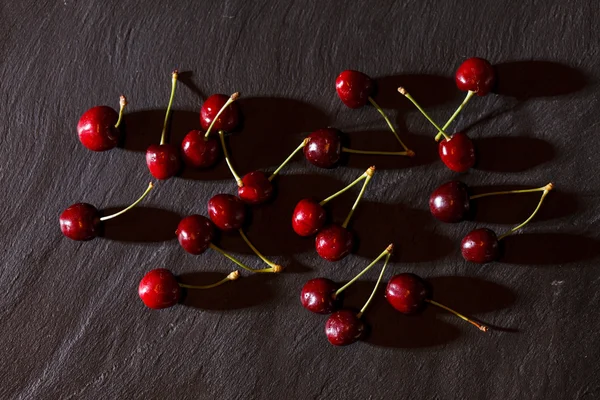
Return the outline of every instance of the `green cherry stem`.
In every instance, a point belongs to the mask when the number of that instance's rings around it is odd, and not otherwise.
[[[287,157],[284,161],[271,175],[267,180],[272,181],[274,178],[285,166],[295,155],[305,147],[308,142],[308,138],[305,138],[299,146]]]
[[[127,101],[125,96],[121,94],[120,99],[120,107],[118,119],[115,125],[115,128],[118,128],[120,126],[122,119],[125,107],[127,106]]]
[[[176,88],[178,77],[178,70],[174,70],[172,73],[172,85],[170,97],[165,117],[161,136],[160,145],[164,145],[166,138],[166,133],[172,105]]]
[[[333,297],[335,298],[351,285],[369,270],[382,258],[387,255],[389,256],[393,251],[393,244],[390,244],[381,254],[366,267],[350,281],[340,288],[335,292]]]
[[[322,206],[329,202],[331,200],[337,197],[345,192],[363,180],[366,179],[369,174],[373,175],[374,171],[374,167],[369,167],[362,175],[342,189],[323,200],[319,203]]]
[[[211,131],[213,126],[220,116],[225,109],[232,103],[237,100],[240,96],[239,92],[234,92],[230,97],[217,113],[210,125],[205,134],[205,140],[207,139]]]
[[[348,153],[356,154],[379,155],[384,155],[405,156],[412,157],[416,154],[411,150],[410,150],[402,152],[396,152],[374,151],[356,150],[343,147],[342,146],[342,151]]]
[[[343,229],[347,227],[350,221],[353,214],[358,206],[359,203],[363,196],[367,186],[373,175],[375,171],[375,167],[371,166],[365,173],[367,175],[364,182],[360,192],[357,198],[343,224],[342,225]]]
[[[537,213],[541,206],[545,198],[548,194],[553,188],[553,183],[548,183],[550,184],[546,185],[539,202],[537,206],[533,212],[524,222],[508,231],[508,232],[498,237],[498,240],[501,240],[506,237],[512,234],[523,227],[532,220]]]
[[[476,93],[472,91],[468,91],[466,96],[462,103],[461,104],[455,111],[442,128],[442,131],[445,131],[453,121],[461,112],[473,96]],[[439,141],[443,135],[441,131],[436,135],[435,140]]]
[[[357,315],[358,318],[361,318],[364,313],[368,307],[374,296],[377,291],[380,284],[383,276],[391,255],[392,254],[388,253],[385,260],[384,264],[382,268],[375,286],[370,296],[360,311]]]
[[[229,168],[235,180],[238,187],[243,187],[243,183],[242,180],[236,172],[231,163],[229,157],[224,137],[224,133],[223,131],[219,131],[219,135],[223,151],[224,157]]]
[[[425,299],[425,301],[429,303],[445,310],[453,314],[467,322],[473,325],[483,332],[487,332],[488,331],[488,327],[482,324],[480,324],[472,320],[465,316],[450,308],[433,300],[429,299]]]
[[[504,191],[486,193],[472,196],[470,196],[471,201],[472,200],[485,197],[499,195],[509,194],[528,193],[548,190],[549,185],[553,185],[550,182],[549,184],[542,187],[531,189]]]
[[[243,229],[239,229],[239,232],[243,239],[246,243],[257,256],[265,263],[270,267],[263,270],[255,270],[252,272],[269,272],[278,273],[282,271],[283,267],[269,260],[256,249],[256,247],[252,244],[243,231]]]
[[[245,270],[253,273],[274,272],[272,268],[270,267],[266,269],[254,269],[247,266],[231,255],[215,245],[211,243],[209,246],[212,249],[216,251],[233,262],[241,268]]]
[[[438,124],[433,121],[429,115],[425,112],[412,96],[407,92],[405,88],[401,87],[398,87],[398,92],[405,96],[408,100],[409,99],[422,114],[444,137],[447,140],[451,139],[450,138]]]
[[[133,203],[124,209],[116,213],[106,216],[100,218],[100,221],[104,221],[109,220],[125,213],[136,206],[138,204],[144,199],[149,192],[153,189],[154,185],[151,181],[143,194]]]
[[[229,281],[233,281],[238,279],[240,275],[238,271],[234,271],[229,274],[223,279],[213,284],[199,286],[201,285],[191,285],[179,283],[179,286],[183,288],[192,289],[210,289],[221,285]]]
[[[369,96],[368,101],[374,106],[384,119],[392,132],[400,144],[404,149],[407,154],[412,154],[411,156],[415,155],[414,154],[402,141],[396,131],[393,125],[381,107],[375,102],[373,98]]]

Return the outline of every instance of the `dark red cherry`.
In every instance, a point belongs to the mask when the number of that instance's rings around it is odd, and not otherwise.
[[[462,221],[468,213],[470,208],[470,200],[467,186],[463,183],[459,181],[452,181],[439,186],[431,195],[429,201],[430,211],[434,217],[443,222],[452,223]]]
[[[337,224],[331,224],[322,229],[316,236],[316,248],[318,255],[329,261],[337,261],[343,258],[351,252],[354,242],[352,233],[347,229]]]
[[[402,273],[391,278],[387,284],[385,296],[388,302],[398,311],[405,314],[412,314],[416,313],[422,309],[426,300],[430,295],[428,286],[422,278],[414,274],[408,273]]]
[[[475,152],[473,143],[467,135],[463,133],[457,133],[452,135],[449,140],[445,139],[439,142],[439,154],[441,159],[448,168],[456,172],[465,172],[475,165]]]
[[[174,275],[168,269],[155,269],[148,272],[141,280],[138,289],[138,294],[146,306],[152,309],[161,309],[171,307],[179,302],[181,295],[181,289]]]
[[[114,126],[118,120],[118,114],[113,108],[106,106],[97,106],[86,111],[81,117],[78,123],[77,129],[79,138],[82,144],[87,148],[94,151],[103,151],[111,149],[117,146],[121,135],[120,130]]]
[[[62,212],[59,219],[60,227],[63,234],[67,237],[73,240],[82,241],[91,240],[99,235],[101,228],[100,216],[98,210],[92,205],[85,203],[79,203],[72,205]]]
[[[262,171],[254,171],[245,175],[242,179],[243,186],[238,188],[238,197],[248,204],[260,204],[266,202],[271,196],[273,192],[273,185]]]
[[[244,203],[237,197],[229,194],[218,194],[211,198],[208,203],[208,212],[211,220],[220,230],[227,231],[237,230],[241,228],[245,220],[246,212]]]
[[[182,142],[181,154],[184,162],[187,166],[195,168],[207,168],[213,166],[219,158],[221,153],[219,141],[215,137],[205,138],[203,131],[191,130],[184,138]]]
[[[359,340],[363,335],[365,330],[365,326],[362,320],[357,315],[355,311],[344,309],[333,313],[327,320],[325,328],[325,332],[328,339],[331,344],[337,346],[343,346],[351,344]]]
[[[362,107],[367,103],[368,99],[372,94],[374,89],[374,84],[370,77],[365,74],[364,73],[352,70],[345,70],[336,78],[336,90],[338,95],[344,104],[350,108],[356,109]]]
[[[189,253],[196,255],[203,253],[210,245],[214,238],[214,228],[212,222],[206,217],[199,215],[191,215],[182,219],[179,224],[176,231],[180,245]]]
[[[331,168],[339,161],[341,154],[341,144],[340,131],[333,128],[326,128],[315,131],[308,136],[308,141],[304,148],[304,155],[309,162],[321,168]]]
[[[207,99],[203,104],[200,111],[200,123],[203,131],[207,131],[212,122],[220,110],[230,98],[231,96],[220,94],[214,94]],[[241,117],[241,112],[239,106],[235,101],[225,108],[213,126],[212,132],[222,131],[227,132],[233,131],[238,125]]]
[[[495,79],[495,72],[491,64],[487,60],[480,58],[474,57],[466,60],[459,66],[455,74],[455,80],[458,88],[463,91],[470,91],[475,92],[478,96],[483,96],[489,93],[493,87]]]
[[[336,310],[339,307],[340,301],[339,297],[335,297],[335,293],[339,288],[338,284],[326,278],[315,278],[306,282],[301,291],[300,299],[303,307],[312,312],[320,314],[329,314]]]
[[[298,202],[294,210],[292,218],[292,227],[297,234],[304,237],[315,234],[324,226],[327,217],[325,209],[316,200],[306,198],[308,199],[303,199]]]
[[[146,154],[146,159],[147,165],[152,176],[153,176],[157,179],[164,180],[171,178],[178,172],[181,166],[178,150],[176,147],[170,144],[164,144],[160,145],[154,144],[148,147]]]
[[[492,230],[485,228],[481,228],[472,231],[465,236],[461,244],[461,250],[464,259],[475,263],[487,263],[496,260],[499,255],[499,241],[496,235]]]

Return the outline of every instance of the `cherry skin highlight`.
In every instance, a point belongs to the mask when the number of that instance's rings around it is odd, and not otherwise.
[[[341,146],[340,131],[333,128],[326,128],[315,131],[308,136],[308,141],[304,148],[304,154],[306,159],[312,164],[322,168],[331,168],[340,160],[341,154]]]
[[[195,168],[207,168],[213,166],[219,158],[221,153],[219,141],[213,137],[205,138],[203,132],[198,130],[192,130],[183,139],[181,147],[181,153],[183,161],[187,166]]]
[[[470,138],[465,133],[456,133],[449,138],[451,139],[444,139],[439,142],[439,154],[441,159],[448,168],[456,172],[465,172],[475,165],[475,152],[473,144]]]
[[[335,298],[335,293],[339,288],[338,284],[326,278],[315,278],[306,282],[302,289],[300,297],[301,303],[303,307],[312,312],[320,314],[330,314],[338,308],[340,304],[339,298]]]
[[[181,167],[180,159],[178,149],[174,146],[170,144],[153,144],[148,147],[146,154],[146,159],[147,165],[152,176],[160,180],[165,180],[171,178],[178,172]]]
[[[424,307],[425,301],[430,295],[428,287],[424,280],[414,274],[408,273],[404,273],[395,276],[390,279],[386,288],[385,296],[388,302],[398,311],[404,314],[413,314],[418,312]]]
[[[374,90],[374,84],[371,78],[362,72],[351,70],[345,70],[336,78],[336,90],[339,97],[346,106],[353,109],[361,108],[367,103]]]
[[[429,201],[430,211],[435,218],[443,222],[452,223],[462,221],[466,216],[470,209],[470,200],[467,186],[463,183],[459,181],[452,181],[439,186],[431,195]]]
[[[359,340],[363,335],[365,330],[365,326],[363,322],[353,310],[343,309],[332,314],[326,322],[325,331],[327,338],[332,345],[339,346],[343,346],[351,344]]]
[[[178,225],[176,232],[180,245],[189,253],[196,255],[203,253],[210,245],[214,238],[214,228],[212,222],[206,217],[199,215],[191,215],[182,219]]]
[[[87,148],[93,151],[105,151],[113,148],[117,146],[122,132],[114,126],[117,123],[119,115],[113,108],[106,106],[97,106],[86,111],[81,117],[78,123],[77,129],[79,138],[82,144]]]
[[[347,229],[337,224],[331,224],[322,229],[318,234],[316,238],[316,248],[318,255],[329,261],[338,261],[346,256],[351,252],[354,243],[353,234]]]
[[[246,203],[255,205],[266,202],[273,195],[273,185],[262,171],[254,171],[245,175],[242,179],[243,186],[238,188],[238,196]]]
[[[72,205],[62,212],[59,218],[60,227],[63,234],[72,240],[83,241],[91,240],[99,235],[101,230],[101,224],[99,212],[94,206],[87,203],[78,203],[73,205]]]
[[[461,251],[464,259],[476,263],[487,263],[496,260],[499,255],[499,241],[496,235],[492,230],[485,228],[481,228],[472,231],[463,238],[461,245]]]
[[[146,306],[152,309],[161,309],[173,306],[179,302],[181,295],[181,289],[174,275],[168,269],[155,269],[148,272],[141,280],[138,289],[138,293],[141,299]]]
[[[216,116],[221,109],[230,98],[232,96],[221,94],[214,94],[207,99],[202,106],[200,112],[200,122],[202,129],[206,132]],[[229,132],[233,131],[239,124],[241,117],[241,112],[239,106],[236,102],[233,102],[224,110],[214,124],[211,133],[220,131]]]
[[[292,226],[294,231],[299,235],[305,237],[315,234],[324,226],[327,217],[325,209],[316,201],[312,199],[302,199],[297,203],[292,216]]]
[[[221,231],[230,231],[239,230],[242,226],[245,220],[246,214],[245,205],[238,197],[228,194],[218,194],[211,198],[208,203],[208,212],[211,220]]]
[[[458,89],[462,91],[471,91],[480,96],[486,95],[492,90],[495,80],[495,72],[491,64],[487,60],[480,58],[474,57],[466,60],[460,65],[455,74],[455,79]]]

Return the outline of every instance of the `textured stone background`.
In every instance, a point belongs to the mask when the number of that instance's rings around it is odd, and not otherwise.
[[[599,369],[599,206],[598,148],[600,137],[598,7],[595,1],[386,1],[369,2],[181,1],[23,1],[0,4],[0,135],[2,198],[0,297],[0,399],[69,398],[309,399],[408,398],[444,399],[571,398],[600,398]],[[258,168],[272,170],[299,142],[305,132],[329,125],[346,130],[354,148],[398,147],[379,115],[370,106],[357,111],[345,108],[334,93],[334,79],[341,70],[354,67],[378,79],[380,103],[389,111],[407,144],[419,153],[416,159],[353,156],[337,169],[322,171],[298,158],[277,182],[279,193],[273,204],[255,208],[248,234],[261,250],[289,268],[283,275],[251,276],[209,292],[196,293],[179,306],[158,312],[146,309],[137,296],[138,281],[148,269],[167,266],[188,282],[208,282],[233,268],[212,251],[196,258],[181,251],[172,233],[181,215],[204,212],[210,196],[235,189],[224,163],[207,172],[190,172],[159,185],[140,209],[107,224],[106,237],[80,244],[61,236],[57,216],[70,204],[84,200],[106,210],[118,208],[134,200],[150,181],[142,151],[159,137],[170,84],[170,71],[177,66],[183,73],[174,106],[172,137],[177,144],[188,130],[199,127],[197,111],[208,94],[241,91],[245,130],[230,138],[232,156],[240,172]],[[462,99],[451,78],[460,61],[476,54],[498,64],[500,94],[475,99],[453,127],[467,130],[479,149],[480,166],[459,178],[473,187],[540,186],[551,180],[557,185],[534,224],[507,240],[505,260],[482,267],[464,263],[459,253],[460,238],[476,225],[503,231],[526,217],[537,203],[538,195],[480,200],[474,221],[449,226],[432,219],[427,208],[428,195],[440,183],[457,177],[438,161],[431,126],[394,90],[402,83],[442,122]],[[379,295],[365,318],[374,330],[369,340],[344,348],[330,347],[323,333],[325,318],[302,310],[297,297],[304,281],[319,275],[347,281],[391,241],[400,247],[389,272],[413,271],[431,280],[437,299],[499,328],[486,335],[448,314],[430,308],[415,318],[398,315]],[[371,163],[380,168],[352,225],[361,239],[357,253],[334,265],[317,258],[312,241],[295,237],[288,222],[295,202],[305,196],[323,197],[356,177]],[[117,105],[121,92],[129,97],[125,147],[95,154],[80,146],[75,129],[79,116],[92,105]],[[347,293],[347,304],[358,306],[367,298],[378,272],[374,271]],[[221,245],[253,265],[258,265],[238,236],[222,237]],[[354,198],[353,194],[332,202],[333,217],[342,220]]]

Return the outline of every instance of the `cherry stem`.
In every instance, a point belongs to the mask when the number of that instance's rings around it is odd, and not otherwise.
[[[537,213],[541,206],[545,198],[548,194],[553,188],[553,183],[548,183],[550,184],[546,185],[542,194],[539,202],[537,206],[533,212],[524,222],[508,231],[508,232],[498,237],[498,240],[501,240],[506,237],[512,234],[523,227],[532,220]]]
[[[101,217],[99,221],[104,221],[117,217],[122,214],[126,213],[128,211],[133,208],[143,200],[149,192],[153,189],[154,185],[151,181],[143,194],[133,203],[124,209],[118,212],[108,216]]]
[[[402,141],[396,131],[393,125],[381,107],[375,102],[373,98],[369,96],[368,100],[377,110],[382,116],[386,122],[392,132],[400,144],[404,149],[407,153],[412,153]]]
[[[483,332],[487,332],[488,331],[488,327],[482,324],[480,324],[470,319],[463,315],[448,307],[433,300],[429,299],[425,299],[425,301],[429,303],[445,310],[453,314],[467,322],[471,323],[473,325]]]
[[[178,70],[174,70],[172,73],[172,84],[171,93],[164,121],[163,128],[161,136],[160,145],[162,145],[165,143],[167,127],[173,101],[177,83],[178,77]]]
[[[239,229],[239,232],[243,239],[246,243],[259,258],[265,263],[271,267],[264,270],[255,270],[256,273],[258,271],[263,272],[272,272],[276,273],[280,272],[284,268],[281,266],[276,264],[269,260],[256,249],[256,247],[252,244],[243,231],[243,229]]]
[[[484,197],[492,196],[496,195],[513,194],[524,193],[528,193],[542,191],[546,190],[548,185],[539,188],[529,189],[519,190],[503,191],[486,193],[472,196],[470,196],[471,201],[472,200]]]
[[[247,266],[241,262],[231,255],[226,252],[215,245],[211,243],[209,246],[211,248],[230,260],[243,269],[253,273],[269,272],[273,272],[273,268],[261,269],[254,269]]]
[[[319,203],[322,206],[329,202],[331,200],[337,197],[345,192],[366,178],[367,178],[368,174],[372,167],[371,167],[366,171],[358,178],[352,182],[342,189],[328,197]]]
[[[343,286],[335,292],[333,298],[337,297],[337,296],[351,285],[369,270],[382,258],[387,255],[391,254],[393,250],[393,244],[390,244],[381,254],[366,267],[350,281]]]
[[[227,164],[239,188],[244,186],[242,180],[236,172],[233,167],[230,161],[224,138],[224,133],[223,131],[219,131],[219,135],[224,155]]]
[[[446,140],[450,140],[450,137],[445,133],[443,129],[439,127],[424,110],[421,107],[411,95],[407,92],[405,88],[399,86],[398,91],[399,92],[412,102],[415,106],[432,125],[443,135]]]
[[[473,96],[476,93],[472,91],[468,91],[466,96],[462,103],[461,104],[455,111],[442,128],[442,131],[445,131],[448,127],[453,121],[461,112]],[[441,131],[436,135],[435,140],[438,141],[440,140],[443,134]]]
[[[386,268],[391,255],[392,254],[388,253],[375,286],[369,298],[360,311],[357,315],[358,318],[361,318],[364,313],[368,307],[378,289]]]
[[[221,285],[229,281],[233,281],[238,279],[240,275],[238,271],[233,271],[223,279],[213,284],[200,286],[198,285],[191,285],[179,283],[179,286],[183,288],[192,289],[210,289]]]
[[[238,99],[240,95],[239,92],[235,92],[237,93],[233,93],[223,106],[221,108],[213,119],[210,125],[205,134],[205,140],[207,139],[211,131],[214,124],[215,124],[219,117],[226,108],[232,103]]]
[[[343,228],[346,228],[350,221],[352,216],[356,209],[361,199],[362,198],[367,186],[373,175],[375,171],[375,167],[371,166],[365,173],[366,177],[365,181],[357,198],[343,224],[342,225]]]
[[[299,146],[287,157],[284,161],[271,175],[267,180],[272,181],[274,178],[285,166],[295,155],[305,147],[308,142],[308,138],[305,138]]]
[[[416,154],[411,150],[410,150],[402,152],[396,152],[374,151],[356,150],[343,147],[342,146],[342,151],[348,153],[356,154],[379,155],[390,155],[405,156],[412,157]]]
[[[118,128],[120,126],[122,119],[124,111],[124,110],[127,105],[128,104],[125,96],[121,94],[120,99],[120,107],[118,119],[115,125],[115,128]]]

